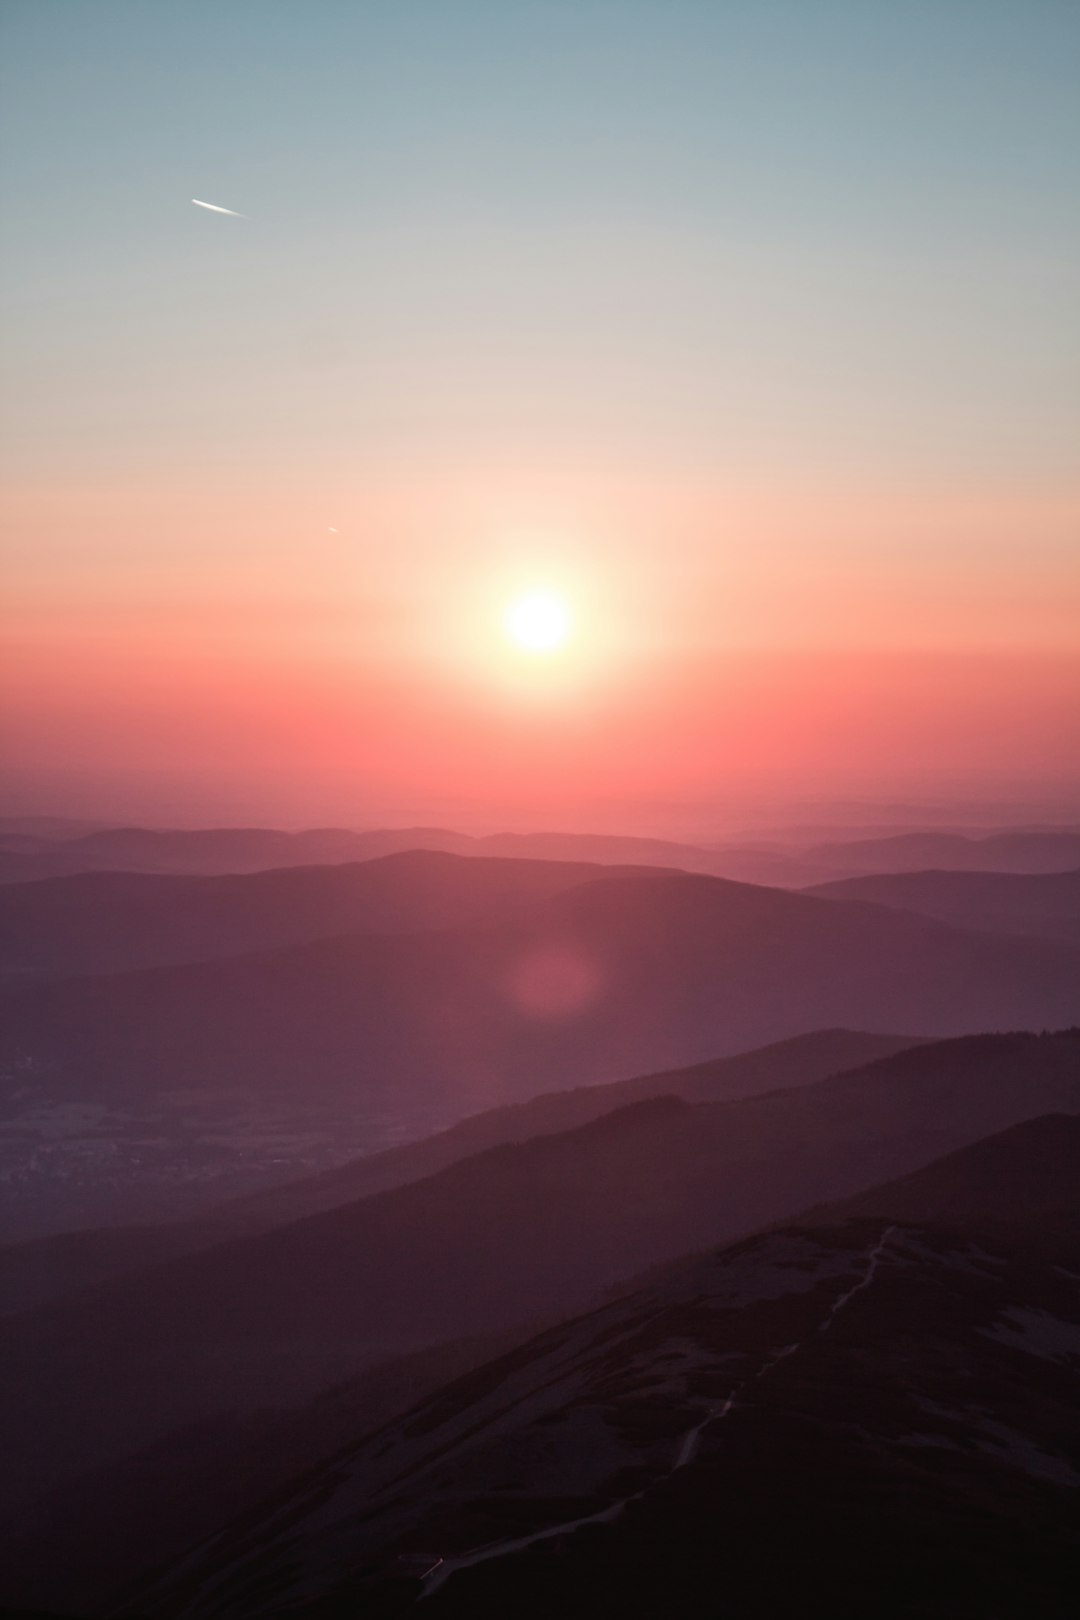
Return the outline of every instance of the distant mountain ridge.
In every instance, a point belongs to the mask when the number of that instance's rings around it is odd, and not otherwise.
[[[818,1081],[925,1043],[925,1038],[877,1035],[845,1030],[822,1030],[731,1056],[674,1070],[563,1091],[544,1093],[527,1101],[469,1117],[445,1131],[415,1143],[377,1153],[325,1173],[238,1200],[227,1206],[230,1214],[262,1224],[279,1224],[284,1218],[296,1219],[433,1173],[466,1156],[506,1142],[523,1142],[574,1128],[628,1104],[668,1095],[694,1102],[730,1101]]]
[[[528,1101],[472,1115],[448,1129],[417,1141],[371,1154],[340,1167],[211,1207],[189,1221],[74,1231],[0,1247],[0,1315],[27,1309],[106,1279],[251,1232],[270,1229],[431,1175],[464,1158],[489,1148],[570,1130],[632,1102],[668,1094],[692,1101],[731,1100],[791,1086],[811,1083],[921,1043],[912,1037],[876,1036],[850,1030],[819,1031],[739,1055],[675,1071],[544,1094]]]
[[[978,837],[936,832],[918,832],[894,835],[888,838],[821,843],[806,852],[808,858],[837,863],[852,873],[881,873],[923,871],[930,869],[1012,872],[1030,874],[1072,870],[1080,865],[1080,829],[1066,828],[1051,832],[1002,831]]]
[[[662,866],[780,887],[803,887],[852,875],[934,868],[1028,872],[1061,871],[1080,867],[1080,828],[1019,829],[976,835],[944,831],[801,842],[771,838],[730,840],[714,845],[618,834],[508,833],[474,836],[435,826],[362,830],[327,828],[290,832],[265,828],[164,829],[135,827],[34,835],[31,822],[27,831],[0,832],[0,884],[13,884],[89,871],[119,871],[202,876],[247,873],[287,866],[355,862],[415,848],[467,855]]]
[[[237,956],[354,933],[399,933],[491,924],[512,916],[522,907],[600,877],[639,874],[642,868],[510,858],[470,860],[431,850],[406,850],[369,859],[309,866],[285,865],[249,873],[213,876],[169,875],[134,872],[90,872],[10,886],[0,894],[0,973],[57,976],[109,973]]]
[[[660,866],[716,873],[717,854],[702,847],[659,839],[583,834],[498,834],[476,837],[439,827],[410,827],[356,831],[339,827],[291,832],[265,828],[159,829],[135,827],[97,830],[64,840],[19,838],[18,847],[5,849],[0,839],[0,882],[15,883],[92,871],[184,876],[240,875],[289,867],[366,861],[401,852],[420,850],[478,856]]]
[[[1080,1018],[1080,949],[1055,942],[968,934],[905,913],[684,874],[635,872],[564,888],[492,927],[393,934],[354,934],[215,962],[51,982],[6,995],[0,1057],[48,1077],[52,1095],[90,1101],[201,1085],[294,1095],[316,1083],[321,1095],[452,1097],[461,1114],[549,1090],[722,1056],[817,1028],[853,1025],[942,1036],[989,1028],[1058,1027]],[[391,871],[412,884],[417,860],[438,884],[450,856],[394,857]],[[471,882],[490,879],[492,867],[458,860],[458,875]]]
[[[811,887],[807,892],[840,900],[864,900],[903,909],[963,927],[1080,941],[1080,869],[1069,871],[1036,874],[977,871],[924,871],[849,878]]]

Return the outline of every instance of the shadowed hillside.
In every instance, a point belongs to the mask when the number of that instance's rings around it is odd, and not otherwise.
[[[45,975],[101,974],[156,965],[216,959],[357,932],[382,934],[491,924],[514,915],[521,907],[605,875],[604,867],[536,860],[466,860],[433,852],[413,851],[357,863],[289,867],[236,876],[194,877],[115,872],[85,874],[12,887],[0,897],[0,972]]]
[[[80,1470],[117,1457],[180,1424],[218,1411],[302,1400],[375,1357],[570,1309],[634,1271],[705,1243],[721,1241],[915,1168],[945,1151],[1039,1113],[1080,1111],[1080,1039],[1065,1037],[990,1037],[917,1048],[812,1086],[731,1103],[689,1104],[674,1097],[633,1105],[571,1132],[489,1150],[426,1179],[269,1232],[190,1256],[0,1324],[0,1377],[21,1395],[12,1419],[20,1470],[8,1482],[18,1502]]]
[[[1080,864],[1080,828],[1034,831],[1008,830],[977,837],[937,831],[915,832],[880,838],[817,844],[805,852],[806,859],[835,869],[835,873],[870,874],[919,872],[931,870],[1013,873],[1058,873],[1073,870]]]
[[[811,1218],[841,1219],[883,1215],[944,1225],[968,1226],[1034,1223],[1047,1216],[1080,1212],[1080,1114],[1051,1114],[1019,1123],[1010,1129],[967,1146],[922,1169],[811,1214]]]
[[[963,927],[1080,941],[1080,870],[1034,875],[1012,873],[925,871],[849,879],[819,886],[808,892],[841,900],[863,900],[903,909]]]
[[[241,1233],[274,1227],[432,1174],[457,1160],[490,1147],[571,1129],[625,1104],[658,1095],[678,1095],[696,1101],[732,1099],[782,1087],[812,1083],[829,1075],[919,1043],[910,1038],[868,1035],[850,1030],[817,1031],[779,1044],[688,1068],[596,1086],[543,1094],[527,1102],[474,1115],[441,1133],[361,1158],[333,1170],[211,1208],[193,1220],[66,1232],[0,1248],[0,1315],[26,1309],[107,1278],[220,1242]]]
[[[438,1393],[374,1434],[359,1438],[175,1565],[134,1600],[156,1614],[203,1620],[252,1614],[402,1614],[423,1598],[425,1612],[455,1616],[631,1614],[841,1616],[943,1614],[1007,1620],[1027,1609],[1053,1620],[1069,1614],[1080,1557],[1073,1507],[1080,1480],[1080,1420],[1072,1362],[1080,1351],[1080,1299],[1064,1261],[1080,1262],[1080,1230],[999,1229],[989,1247],[958,1229],[886,1216],[770,1233],[655,1273],[646,1288],[534,1339]],[[1043,1123],[998,1137],[992,1153],[1008,1180],[1014,1158],[1024,1179]],[[1071,1215],[1080,1215],[1080,1139],[1072,1132],[1058,1160],[1071,1157]],[[925,1171],[942,1189],[968,1156],[986,1151],[983,1143]],[[732,1608],[717,1607],[717,1504],[721,1504],[723,1595]],[[968,1209],[978,1223],[993,1210],[993,1197]]]
[[[515,922],[487,928],[393,935],[353,935],[217,962],[53,982],[7,995],[0,1058],[40,1077],[38,1091],[73,1100],[141,1097],[180,1088],[240,1088],[264,1095],[444,1101],[465,1113],[539,1092],[691,1063],[823,1027],[850,1026],[946,1035],[982,1028],[1055,1027],[1080,1015],[1080,947],[966,933],[905,914],[695,876],[644,873],[587,883],[531,907]]]

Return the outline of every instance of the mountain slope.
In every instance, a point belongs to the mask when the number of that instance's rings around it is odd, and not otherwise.
[[[541,1336],[435,1395],[381,1430],[352,1444],[192,1554],[136,1599],[139,1612],[198,1620],[273,1614],[401,1614],[422,1597],[426,1614],[481,1617],[614,1614],[644,1617],[940,1615],[1006,1619],[1028,1611],[1048,1620],[1069,1614],[1080,1553],[1074,1510],[1080,1481],[1080,1410],[1074,1394],[1080,1352],[1080,1292],[1059,1261],[1080,1259],[1080,1232],[1041,1250],[1036,1239],[975,1248],[964,1235],[882,1219],[774,1233],[671,1268],[644,1290]]]
[[[350,870],[371,925],[376,913],[397,928],[471,907],[488,919],[470,926],[391,933],[357,932],[218,960],[37,983],[0,996],[0,1093],[11,1122],[0,1148],[6,1218],[26,1238],[68,1228],[184,1217],[225,1198],[447,1126],[466,1115],[542,1093],[693,1064],[822,1028],[847,1027],[947,1036],[982,1028],[1057,1027],[1080,1020],[1080,945],[964,932],[912,914],[686,874],[634,868],[563,888],[568,870],[545,863],[470,862],[451,856],[414,854]],[[235,880],[248,893],[327,883],[339,897],[338,874],[314,872]],[[326,926],[321,904],[303,926]]]
[[[643,873],[584,884],[529,908],[519,921],[486,928],[390,936],[354,935],[219,962],[53,982],[8,995],[0,1059],[42,1077],[38,1089],[51,1096],[95,1100],[191,1087],[249,1089],[258,1094],[450,1100],[461,1113],[551,1089],[677,1066],[823,1027],[851,1025],[949,1036],[977,1028],[1052,1027],[1080,1017],[1080,947],[969,934],[905,914],[695,876]]]
[[[504,1143],[520,1142],[573,1129],[618,1108],[654,1097],[671,1096],[694,1102],[729,1101],[817,1081],[924,1043],[921,1039],[844,1030],[821,1030],[732,1056],[678,1069],[564,1091],[544,1093],[527,1101],[469,1116],[444,1132],[360,1159],[335,1169],[235,1201],[220,1212],[259,1226],[280,1224],[436,1173],[457,1160]]]
[[[714,851],[663,839],[581,834],[496,834],[478,838],[444,828],[416,827],[358,831],[334,828],[287,832],[267,828],[156,829],[135,827],[99,829],[58,842],[47,837],[8,839],[0,851],[0,882],[14,883],[88,872],[203,875],[243,874],[299,866],[365,861],[404,851],[422,850],[474,855],[605,864],[654,865],[724,875],[725,863]]]
[[[881,1216],[953,1226],[1020,1225],[1065,1212],[1080,1213],[1080,1114],[1050,1114],[1021,1122],[1007,1130],[968,1145],[920,1170],[810,1214],[812,1220]]]
[[[364,830],[333,828],[289,832],[267,828],[176,829],[75,827],[61,837],[54,829],[0,838],[0,883],[11,884],[91,871],[205,875],[254,872],[290,866],[362,861],[405,850],[437,850],[468,856],[503,856],[605,864],[643,864],[711,874],[746,882],[798,887],[860,873],[901,872],[931,868],[1027,872],[1060,872],[1080,865],[1080,831],[1072,827],[1020,828],[984,835],[938,830],[814,841],[792,837],[702,845],[648,837],[570,833],[502,833],[476,837],[437,826]]]
[[[914,912],[962,927],[1064,939],[1074,942],[1080,940],[1080,870],[1037,875],[991,872],[925,871],[850,878],[817,886],[806,892],[840,900],[864,900]]]
[[[0,1316],[28,1309],[108,1278],[222,1242],[242,1233],[267,1229],[431,1175],[462,1158],[494,1146],[572,1129],[630,1102],[669,1094],[697,1101],[733,1099],[783,1087],[813,1083],[829,1075],[919,1044],[915,1039],[835,1030],[816,1032],[753,1051],[680,1070],[539,1096],[524,1103],[474,1114],[446,1131],[352,1161],[341,1167],[210,1208],[192,1220],[61,1233],[0,1247]]]
[[[874,874],[940,870],[1010,873],[1059,873],[1075,869],[1080,863],[1080,830],[1073,828],[1036,831],[1008,830],[978,837],[937,831],[907,833],[881,838],[821,843],[803,852],[806,861],[833,867],[836,876],[846,873]]]
[[[186,1257],[0,1324],[0,1382],[20,1395],[10,1418],[10,1490],[18,1503],[85,1468],[101,1465],[184,1423],[224,1410],[303,1400],[374,1358],[574,1309],[623,1277],[688,1250],[739,1235],[916,1168],[952,1148],[1041,1113],[1080,1111],[1080,1038],[1064,1036],[988,1037],[913,1049],[818,1084],[731,1103],[691,1104],[672,1098],[633,1105],[571,1132],[489,1150],[428,1178],[254,1237]]]
[[[16,883],[90,872],[207,875],[247,873],[284,867],[366,860],[405,849],[456,849],[463,836],[441,828],[407,828],[360,833],[347,829],[314,829],[294,833],[265,828],[162,829],[134,827],[98,829],[60,843],[42,837],[34,848],[4,851],[0,867],[0,882]]]
[[[332,1455],[332,1462],[312,1476],[343,1480],[342,1462],[359,1452],[355,1439],[436,1387],[438,1367],[479,1367],[465,1385],[471,1414],[483,1418],[485,1389],[508,1385],[483,1365],[483,1345],[448,1345],[380,1367],[301,1411],[211,1422],[168,1438],[141,1454],[68,1487],[30,1516],[22,1534],[2,1550],[12,1578],[24,1570],[22,1594],[59,1605],[105,1601],[109,1589],[131,1580],[139,1558],[152,1569],[243,1511],[260,1527],[255,1542],[267,1542],[267,1516],[258,1503],[272,1489],[280,1503],[299,1503],[304,1494],[295,1476]],[[1080,1216],[1080,1116],[1058,1115],[1034,1119],[937,1160],[909,1177],[799,1219],[814,1243],[852,1212],[939,1228],[944,1211],[950,1232],[962,1226],[976,1238],[984,1268],[988,1241],[1015,1244],[1017,1220],[1029,1253],[1044,1214]],[[528,1425],[543,1432],[545,1445],[566,1428],[564,1382],[536,1389],[547,1410]],[[668,1291],[699,1263],[662,1266],[634,1291]],[[530,1358],[527,1344],[512,1363],[527,1368],[535,1389],[541,1356]],[[212,1560],[196,1559],[205,1569],[236,1536],[236,1530],[212,1538]],[[752,1239],[741,1250],[761,1259],[761,1246]],[[439,1397],[440,1410],[454,1409],[448,1392]],[[309,1559],[302,1509],[300,1547]],[[517,1474],[527,1477],[515,1439]],[[756,1292],[764,1291],[763,1268],[755,1273]],[[323,1549],[319,1560],[328,1574],[333,1563]],[[58,1546],[64,1550],[60,1568],[51,1555]],[[656,1395],[645,1383],[657,1422]],[[553,1332],[541,1341],[549,1345],[560,1336]],[[610,1320],[608,1311],[585,1320]],[[442,1443],[446,1424],[433,1430]]]
[[[532,860],[467,860],[434,852],[412,851],[357,863],[283,867],[249,874],[205,877],[98,871],[8,888],[0,901],[0,973],[63,975],[95,974],[242,955],[353,932],[392,933],[489,924],[510,916],[521,907],[620,869]]]

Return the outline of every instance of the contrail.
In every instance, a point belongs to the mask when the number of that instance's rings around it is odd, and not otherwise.
[[[234,217],[247,218],[250,217],[236,211],[193,198],[191,202],[195,205],[214,212]]]

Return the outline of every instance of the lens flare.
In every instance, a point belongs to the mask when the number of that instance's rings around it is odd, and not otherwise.
[[[580,1015],[597,1000],[603,990],[604,976],[599,964],[592,954],[572,945],[551,945],[529,951],[513,965],[507,985],[511,1001],[527,1016],[542,1020],[556,1020]]]

